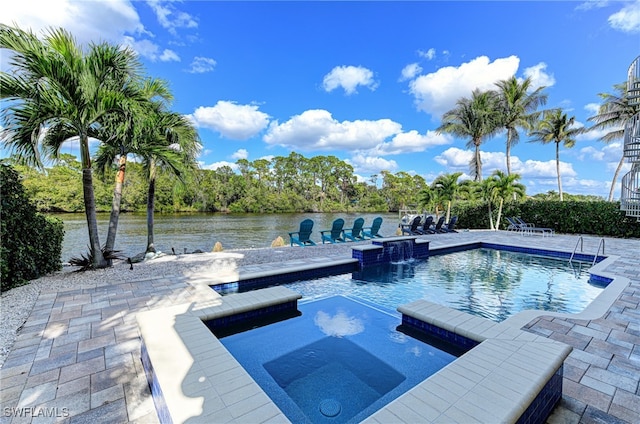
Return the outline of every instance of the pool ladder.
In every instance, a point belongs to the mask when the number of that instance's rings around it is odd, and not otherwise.
[[[602,253],[604,256],[605,252],[605,242],[604,238],[601,238],[598,245],[598,248],[594,257],[592,264],[592,267],[596,263],[601,246],[602,248]],[[580,252],[583,252],[583,237],[579,235],[579,238],[570,257],[569,262],[570,265],[572,261],[577,250],[578,246],[580,246]]]

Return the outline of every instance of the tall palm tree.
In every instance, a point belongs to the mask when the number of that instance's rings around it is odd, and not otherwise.
[[[469,148],[473,147],[475,151],[473,157],[470,162],[470,170],[475,181],[482,181],[482,164],[480,152],[480,146],[486,137],[492,136],[499,130],[500,126],[497,99],[496,93],[489,91],[481,91],[477,89],[472,92],[471,98],[463,98],[458,100],[455,108],[443,114],[442,123],[436,130],[437,133],[448,133],[458,137],[469,139],[466,145]]]
[[[100,248],[89,144],[89,134],[92,127],[99,126],[102,118],[107,114],[120,109],[124,101],[131,95],[129,82],[137,77],[141,67],[134,52],[130,49],[104,43],[90,45],[86,54],[80,48],[71,34],[62,29],[50,29],[41,41],[33,32],[0,24],[0,47],[11,51],[10,65],[14,68],[12,73],[0,72],[1,98],[9,101],[8,106],[2,113],[4,129],[3,134],[4,143],[30,164],[42,167],[41,152],[47,157],[56,157],[63,143],[72,135],[78,138],[80,146],[84,203],[89,235],[90,254],[92,266],[96,268],[109,266]]]
[[[154,220],[156,180],[159,170],[167,170],[184,182],[184,173],[194,171],[197,167],[196,158],[201,148],[201,144],[197,131],[191,122],[184,116],[174,112],[168,112],[160,108],[154,113],[150,113],[145,121],[143,128],[148,141],[146,148],[139,155],[142,159],[142,165],[145,170],[148,183],[147,212],[147,242],[146,253],[155,252],[154,239]]]
[[[529,134],[533,137],[532,142],[540,142],[544,144],[555,143],[556,147],[556,165],[558,185],[560,201],[563,201],[563,195],[560,171],[559,148],[561,142],[565,148],[569,148],[573,147],[576,141],[575,136],[583,132],[580,128],[573,127],[575,121],[575,117],[569,117],[560,109],[552,109],[544,112],[542,120],[538,122],[534,130]]]
[[[515,174],[508,175],[499,170],[495,170],[492,174],[490,178],[492,182],[490,190],[492,191],[491,197],[494,199],[499,199],[499,206],[497,216],[495,223],[495,229],[498,230],[500,225],[503,205],[505,199],[510,198],[525,198],[526,189],[524,185],[517,182],[520,178],[519,174]]]
[[[498,88],[497,92],[500,115],[501,126],[506,129],[506,157],[507,175],[511,175],[511,163],[510,159],[512,147],[517,144],[520,138],[518,128],[524,129],[528,131],[532,129],[535,122],[538,118],[540,112],[536,112],[539,106],[546,104],[547,99],[547,95],[542,93],[545,87],[540,87],[530,92],[532,82],[530,76],[521,82],[513,75],[511,78],[499,81],[495,84]]]
[[[597,114],[588,118],[588,121],[596,123],[586,131],[599,130],[610,130],[599,139],[607,144],[624,138],[624,130],[626,122],[638,112],[640,107],[631,105],[627,96],[627,89],[626,82],[614,85],[615,93],[599,93],[598,96],[603,100]],[[616,182],[625,158],[621,148],[621,157],[613,177],[610,189],[608,200],[612,201]]]
[[[98,128],[93,136],[103,141],[98,150],[94,162],[94,166],[102,176],[108,168],[109,170],[113,163],[118,160],[108,231],[104,251],[114,251],[123,188],[125,179],[127,159],[128,154],[143,154],[145,149],[148,149],[146,129],[142,131],[144,127],[143,123],[149,113],[153,113],[154,107],[153,102],[167,103],[173,99],[166,82],[158,79],[147,79],[139,84],[139,96],[128,100],[124,114],[113,114],[106,119],[102,126]]]
[[[448,223],[450,219],[451,205],[452,201],[456,199],[459,190],[458,179],[462,174],[460,171],[452,174],[443,174],[439,176],[433,181],[432,186],[433,189],[439,192],[439,198],[443,201],[447,201],[447,211],[445,219]]]

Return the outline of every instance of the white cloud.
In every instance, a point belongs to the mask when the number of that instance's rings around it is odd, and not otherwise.
[[[436,50],[433,48],[431,48],[426,51],[419,50],[418,53],[419,56],[428,59],[426,60],[431,60],[435,57],[436,53]]]
[[[401,74],[399,81],[404,81],[412,79],[416,77],[416,75],[420,74],[423,70],[418,63],[414,63],[407,65],[402,69]]]
[[[414,96],[416,105],[418,109],[437,117],[454,107],[457,100],[462,97],[469,97],[475,88],[484,90],[493,89],[496,81],[508,78],[516,74],[519,64],[519,58],[515,56],[497,59],[491,63],[487,56],[481,56],[457,67],[443,67],[433,73],[422,75],[411,81],[409,85],[410,93]]]
[[[30,29],[39,36],[42,30],[52,27],[63,27],[73,34],[77,41],[82,44],[87,44],[91,41],[98,42],[103,40],[120,43],[124,34],[142,34],[146,32],[135,9],[129,0],[93,1],[53,0],[22,0],[16,1],[3,2],[0,22],[9,25],[17,24],[21,29]]]
[[[164,28],[168,30],[171,34],[176,35],[177,33],[176,28],[197,28],[199,23],[190,15],[188,13],[177,10],[170,1],[152,0],[147,0],[147,3],[155,13],[159,23]]]
[[[544,161],[532,160],[521,161],[519,157],[511,155],[511,166],[512,172],[520,174],[521,178],[557,178],[556,171],[556,164],[555,160]],[[445,167],[453,172],[458,171],[463,172],[469,170],[469,163],[473,155],[473,150],[463,150],[455,147],[451,147],[434,158],[437,163]],[[495,170],[501,170],[506,173],[506,155],[502,152],[489,152],[481,151],[483,179],[487,177]],[[572,177],[577,175],[571,163],[560,161],[560,171],[562,177]]]
[[[239,149],[231,155],[231,158],[238,160],[239,159],[247,159],[248,157],[248,151],[245,149]]]
[[[354,167],[354,172],[367,175],[377,174],[384,170],[392,172],[398,169],[398,164],[393,160],[388,160],[380,157],[372,156],[368,156],[361,154],[357,154],[350,159],[346,159],[345,162],[346,162]]]
[[[237,171],[240,167],[235,163],[233,163],[225,161],[220,161],[207,165],[203,163],[200,163],[200,168],[202,169],[211,170],[215,170],[222,167],[226,166],[230,167],[233,171]]]
[[[634,3],[624,3],[625,5],[621,10],[609,16],[608,21],[611,27],[623,32],[634,33],[640,32],[640,0],[636,0]]]
[[[199,57],[194,57],[194,58],[190,66],[189,73],[204,73],[209,72],[214,70],[217,63],[214,59],[205,57]]]
[[[597,103],[589,103],[585,105],[584,108],[590,115],[596,115],[599,113],[600,107],[601,105]]]
[[[272,122],[263,140],[268,144],[279,145],[304,150],[331,150],[335,149],[358,150],[364,150],[372,148],[382,143],[389,137],[401,132],[401,125],[389,119],[382,119],[374,121],[366,120],[346,121],[340,122],[334,119],[327,110],[307,110],[283,123]]]
[[[437,163],[447,168],[462,172],[468,171],[470,162],[474,154],[473,150],[465,150],[455,147],[450,147],[434,158]],[[489,152],[481,151],[481,155],[483,174],[483,178],[487,176],[496,169],[504,170],[506,167],[506,163],[505,154],[501,152]],[[512,166],[515,158],[511,156]]]
[[[159,60],[164,62],[169,61],[180,61],[180,59],[176,53],[167,49],[161,52],[159,45],[147,39],[136,39],[130,36],[125,36],[122,41],[122,44],[128,46],[138,54],[154,62]]]
[[[373,91],[377,88],[378,83],[373,79],[374,75],[372,71],[366,68],[359,66],[337,66],[331,70],[328,74],[324,76],[323,83],[323,88],[328,92],[332,91],[337,88],[342,87],[347,95],[355,94],[358,86],[363,86],[368,88]]]
[[[615,170],[619,162],[623,155],[623,146],[622,142],[612,142],[612,143],[603,145],[599,148],[591,146],[584,147],[579,150],[578,159],[582,161],[599,161],[606,162],[608,170]]]
[[[230,101],[218,101],[216,105],[212,107],[198,107],[193,114],[188,116],[197,126],[212,129],[218,132],[225,137],[238,140],[245,140],[257,134],[266,128],[269,122],[269,115],[258,110],[258,106],[252,105],[239,105]]]
[[[173,51],[168,49],[165,49],[161,55],[159,56],[159,60],[163,62],[174,61],[180,61],[180,59],[178,55]]]
[[[410,131],[397,134],[392,138],[390,142],[386,142],[379,145],[374,149],[378,154],[387,155],[391,155],[414,152],[421,152],[430,147],[441,145],[452,144],[451,138],[445,134],[438,134],[434,131],[427,131],[425,135],[420,134],[415,130]]]
[[[583,3],[582,3],[575,8],[578,10],[587,10],[601,8],[606,6],[611,2],[608,0],[589,0]]]
[[[554,160],[543,161],[531,160],[527,160],[523,163],[519,161],[514,162],[512,159],[512,171],[519,174],[524,178],[552,178],[557,179],[556,168],[556,161]],[[560,161],[560,173],[562,178],[567,177],[573,177],[577,175],[571,163]]]
[[[543,62],[541,62],[536,65],[528,68],[525,68],[523,72],[524,76],[531,78],[532,84],[532,89],[536,89],[540,87],[549,87],[554,85],[556,81],[553,75],[546,72],[547,65]]]

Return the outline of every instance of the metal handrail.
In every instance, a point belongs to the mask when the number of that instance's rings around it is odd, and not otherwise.
[[[575,247],[571,255],[569,260],[569,264],[571,264],[572,260],[573,259],[579,244],[580,244],[581,252],[583,252],[583,237],[580,235]]]
[[[592,266],[595,265],[596,261],[598,257],[598,253],[600,252],[600,246],[602,246],[602,253],[604,256],[605,252],[605,239],[603,238],[601,238],[593,261]]]

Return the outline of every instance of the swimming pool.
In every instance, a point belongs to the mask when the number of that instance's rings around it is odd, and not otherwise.
[[[334,296],[298,305],[301,316],[222,338],[221,342],[233,355],[293,423],[354,423],[360,421],[444,367],[456,358],[453,354],[405,335],[396,329],[400,323],[398,318],[357,300],[341,296]]]
[[[479,248],[432,256],[424,260],[414,260],[369,267],[359,272],[284,284],[288,288],[300,293],[305,298],[340,294],[362,298],[393,312],[399,305],[419,299],[425,299],[498,322],[527,309],[569,313],[579,313],[601,293],[604,287],[603,283],[591,281],[588,262],[574,261],[570,264],[566,259],[488,248]]]

